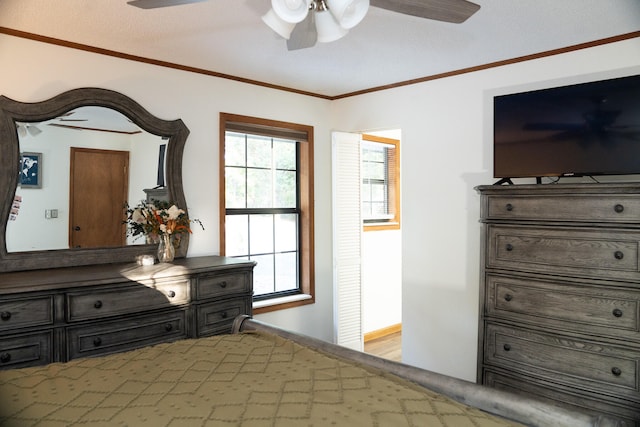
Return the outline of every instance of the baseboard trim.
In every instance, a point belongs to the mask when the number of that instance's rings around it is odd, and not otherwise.
[[[387,327],[366,333],[364,335],[364,342],[366,342],[379,338],[399,332],[401,332],[402,328],[402,324],[400,322],[399,324],[391,325]]]

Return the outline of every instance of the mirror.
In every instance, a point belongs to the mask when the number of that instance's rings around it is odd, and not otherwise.
[[[135,101],[117,92],[95,88],[83,88],[69,91],[43,102],[23,103],[1,96],[0,104],[0,271],[12,271],[119,262],[133,262],[137,255],[152,254],[157,246],[138,241],[120,241],[95,247],[69,247],[69,241],[73,242],[74,225],[69,222],[68,214],[74,210],[69,202],[76,193],[68,188],[73,179],[72,167],[74,150],[102,154],[121,153],[128,159],[125,188],[127,202],[133,206],[146,197],[142,190],[155,187],[161,149],[164,156],[164,178],[167,198],[186,210],[186,204],[182,187],[182,153],[189,131],[181,120],[165,121],[153,116]],[[175,256],[182,257],[186,255],[189,235],[185,235]],[[57,140],[45,139],[46,135],[60,135],[62,130],[77,133]],[[20,242],[20,234],[30,234],[32,242]],[[109,120],[108,131],[105,124],[95,125],[99,120]],[[76,136],[87,132],[91,133],[92,138]],[[152,191],[151,198],[160,198],[157,191]],[[25,211],[35,205],[38,212]],[[52,189],[53,180],[62,183]],[[48,182],[42,183],[44,177],[49,178]],[[56,213],[61,217],[52,220]]]

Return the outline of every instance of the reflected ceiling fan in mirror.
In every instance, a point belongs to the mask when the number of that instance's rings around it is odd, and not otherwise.
[[[271,9],[261,18],[270,28],[286,40],[288,50],[295,50],[312,47],[318,42],[332,42],[343,37],[364,18],[370,5],[398,13],[434,20],[452,23],[462,23],[479,10],[479,5],[466,0],[271,0]],[[147,9],[179,5],[200,2],[205,0],[131,0],[126,3],[134,6]]]

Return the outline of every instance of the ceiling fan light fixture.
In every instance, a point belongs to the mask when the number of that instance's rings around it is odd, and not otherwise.
[[[309,11],[309,0],[272,0],[272,9],[279,18],[284,21],[290,23],[299,23],[305,19]]]
[[[38,126],[32,125],[27,125],[26,127],[29,134],[35,137],[41,133],[42,133],[42,130],[37,127]]]
[[[351,29],[360,23],[367,13],[369,6],[369,0],[325,0],[328,9],[342,28]]]
[[[320,42],[327,43],[335,41],[345,36],[349,30],[341,26],[338,22],[328,10],[316,11],[315,15],[317,34],[317,41]]]
[[[289,39],[294,28],[296,24],[294,23],[287,22],[280,18],[272,8],[266,14],[262,16],[263,22],[279,35],[285,39]]]

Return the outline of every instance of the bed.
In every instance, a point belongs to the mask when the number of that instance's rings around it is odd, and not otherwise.
[[[528,425],[537,426],[624,426],[614,419],[587,415],[372,356],[277,328],[244,316],[239,316],[234,320],[233,333],[197,339],[187,339],[145,347],[127,352],[27,368],[0,371],[0,425],[5,426],[293,426],[459,426],[494,427]]]

